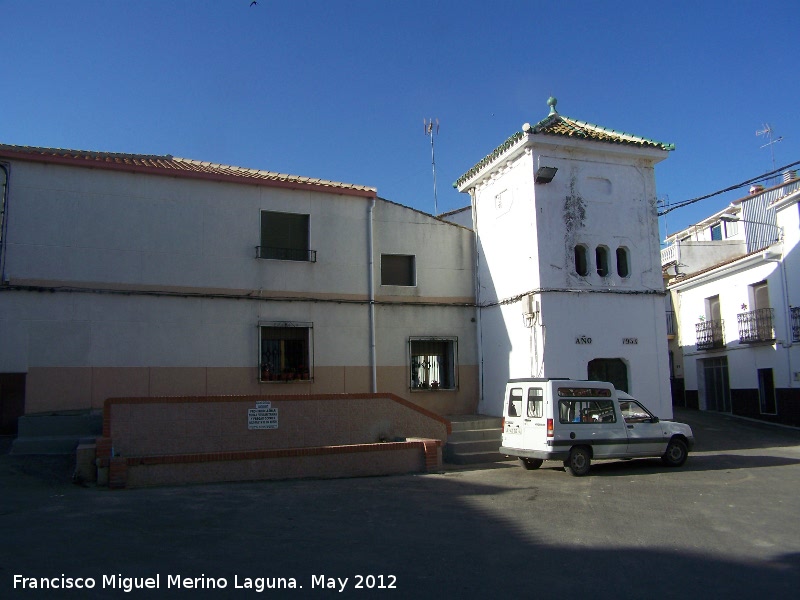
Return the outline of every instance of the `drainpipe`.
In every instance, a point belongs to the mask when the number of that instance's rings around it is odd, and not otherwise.
[[[791,322],[790,302],[785,262],[785,255],[782,254],[781,259],[769,258],[765,257],[766,262],[777,262],[781,277],[780,277],[784,307],[785,331],[785,340],[782,345],[786,352],[787,357],[788,381],[788,387],[793,387],[792,354],[790,350],[793,345]],[[783,239],[783,231],[781,227],[781,239]]]
[[[473,187],[470,192],[472,208],[472,215],[475,245],[475,296],[477,327],[477,342],[479,386],[478,387],[479,400],[478,407],[483,406],[484,396],[484,371],[482,341],[482,314],[480,298],[480,260],[477,212],[477,206],[475,189]]]
[[[374,257],[373,223],[374,209],[377,200],[372,196],[368,209],[368,274],[369,296],[369,326],[370,346],[369,350],[371,372],[370,391],[377,394],[377,375],[376,352],[375,311]]]
[[[4,285],[8,280],[6,272],[6,252],[7,244],[6,240],[8,228],[8,205],[9,171],[10,165],[4,163],[0,163],[0,169],[3,173],[2,192],[2,196],[0,196],[0,285]]]
[[[784,312],[785,322],[786,340],[783,346],[786,351],[788,371],[788,387],[793,388],[793,375],[792,354],[791,349],[793,345],[793,341],[789,292],[785,261],[785,255],[780,263],[780,268],[783,276],[782,283],[784,295]]]

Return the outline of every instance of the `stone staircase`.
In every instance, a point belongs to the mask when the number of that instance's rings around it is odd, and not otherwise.
[[[443,460],[448,463],[455,464],[471,464],[509,460],[505,455],[500,454],[498,450],[501,444],[502,424],[502,418],[482,415],[453,415],[444,417],[451,421],[452,431],[443,450]]]
[[[73,454],[81,441],[85,439],[94,439],[102,434],[102,414],[88,411],[76,411],[60,414],[28,415],[18,418],[18,434],[11,447],[10,454],[14,455]]]

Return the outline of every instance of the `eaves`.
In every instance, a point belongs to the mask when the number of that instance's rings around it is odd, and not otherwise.
[[[778,244],[753,252],[749,254],[693,274],[690,274],[667,286],[668,290],[683,291],[702,285],[723,279],[733,275],[776,260],[776,255],[782,258],[782,253],[778,248]]]

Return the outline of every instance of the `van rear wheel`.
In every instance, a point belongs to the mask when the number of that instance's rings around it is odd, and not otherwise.
[[[591,463],[591,459],[589,451],[583,447],[574,447],[571,451],[569,457],[564,463],[565,469],[573,476],[577,477],[586,475],[589,471]]]
[[[524,458],[520,458],[523,466],[526,470],[533,470],[537,469],[541,467],[543,463],[543,459]]]

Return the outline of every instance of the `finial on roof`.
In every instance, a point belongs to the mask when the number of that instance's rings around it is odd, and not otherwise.
[[[555,97],[552,96],[548,98],[547,103],[550,108],[549,116],[550,115],[557,114],[556,108],[557,100]]]

